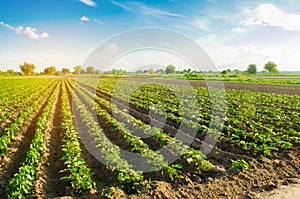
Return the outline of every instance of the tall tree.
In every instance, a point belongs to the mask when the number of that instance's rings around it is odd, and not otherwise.
[[[83,69],[82,70],[82,66],[78,65],[75,67],[74,68],[74,74],[78,74],[82,73]]]
[[[256,74],[257,72],[257,66],[254,64],[250,64],[247,69],[247,73],[250,74]]]
[[[67,74],[71,73],[69,68],[62,68],[62,72],[63,74]]]
[[[95,70],[95,74],[101,74],[101,71],[97,69]]]
[[[87,73],[90,74],[94,74],[95,72],[95,70],[93,66],[88,66],[86,70]]]
[[[176,71],[176,67],[172,65],[168,65],[166,69],[166,74],[169,74],[177,72]]]
[[[49,74],[53,74],[57,71],[56,70],[55,66],[50,66],[44,69],[44,74],[51,75]]]
[[[29,75],[33,73],[35,68],[37,67],[33,64],[31,63],[24,62],[21,66],[20,64],[20,68],[22,72],[26,75]]]
[[[149,74],[154,74],[154,72],[153,68],[150,68],[149,70]]]
[[[274,62],[268,61],[270,62],[265,63],[264,69],[268,71],[270,74],[275,73],[279,73],[279,69],[278,71],[277,66]]]

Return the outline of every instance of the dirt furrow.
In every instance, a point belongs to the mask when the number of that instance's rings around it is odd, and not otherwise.
[[[62,196],[66,194],[66,184],[59,179],[64,175],[58,171],[63,170],[64,166],[63,161],[60,160],[62,153],[61,149],[62,141],[63,131],[60,126],[62,121],[60,114],[61,106],[61,87],[50,113],[49,120],[47,125],[47,129],[45,132],[45,139],[44,141],[45,149],[42,154],[42,160],[40,165],[37,170],[37,176],[36,174],[37,179],[34,185],[34,193],[32,194],[32,198],[50,198],[55,197]]]
[[[78,132],[86,132],[85,135],[81,134],[80,138],[81,156],[86,162],[86,163],[91,170],[92,170],[93,174],[92,178],[95,183],[96,181],[97,188],[97,192],[100,193],[103,188],[113,186],[116,182],[117,184],[117,178],[115,174],[106,168],[106,165],[102,163],[102,162],[92,155],[90,151],[87,149],[88,147],[86,144],[88,143],[93,146],[93,139],[88,135],[88,130],[87,128],[81,120],[79,111],[77,111],[75,107],[72,110],[74,117],[74,119],[76,126]],[[99,198],[99,196],[95,196],[91,195],[87,193],[83,195],[79,198]],[[67,89],[70,104],[74,106],[71,92]],[[85,137],[85,144],[84,144],[82,140],[83,136]],[[95,148],[97,147],[94,146],[89,148],[97,149]]]

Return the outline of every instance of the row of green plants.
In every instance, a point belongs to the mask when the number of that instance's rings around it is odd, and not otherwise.
[[[63,82],[62,87],[62,106],[61,110],[62,122],[61,126],[64,131],[64,136],[62,140],[62,148],[63,154],[61,159],[64,161],[65,169],[61,171],[65,174],[61,179],[66,181],[70,183],[75,192],[80,194],[96,188],[96,183],[93,181],[92,176],[93,174],[83,158],[81,156],[80,139],[77,131],[73,121],[73,114],[72,114],[69,100],[66,87],[68,87],[68,90],[71,90],[67,82]]]
[[[4,129],[3,134],[0,138],[0,160],[2,157],[5,153],[11,142],[15,137],[16,134],[28,120],[32,113],[36,111],[36,110],[45,99],[49,95],[52,93],[56,86],[56,85],[51,86],[53,87],[48,88],[47,92],[42,93],[34,102],[18,114],[18,115],[14,120],[12,124]]]
[[[145,134],[153,137],[153,139],[159,143],[161,147],[166,147],[175,154],[179,157],[181,156],[190,164],[194,164],[198,168],[202,170],[206,170],[212,166],[209,162],[205,160],[205,156],[200,150],[196,150],[190,146],[186,145],[180,140],[170,136],[169,134],[165,132],[161,129],[156,127],[152,127],[140,120],[127,113],[127,112],[121,108],[125,107],[120,104],[116,105],[117,102],[111,103],[103,98],[93,94],[90,90],[81,87],[85,92],[89,94],[89,96],[94,98],[97,103],[98,104],[94,104],[96,109],[104,112],[106,118],[107,112],[111,112],[113,109],[115,119],[116,119],[122,122],[121,126],[125,126],[125,124],[128,129],[131,126],[132,131],[141,132]],[[189,135],[185,135],[190,137],[189,140],[194,138]],[[101,110],[103,108],[107,110],[105,112]],[[110,115],[108,120],[112,120]],[[122,106],[120,108],[117,106]],[[129,111],[134,111],[133,109]]]
[[[0,90],[1,94],[0,99],[1,99],[4,97],[9,97],[11,93],[13,93],[16,91],[25,89],[32,86],[33,82],[39,84],[43,84],[48,81],[54,81],[53,79],[51,80],[46,80],[46,81],[40,78],[29,79],[25,78],[12,78],[10,79],[0,79],[0,86],[1,84]]]
[[[299,117],[290,117],[286,115],[279,111],[277,111],[275,107],[273,111],[268,117],[268,111],[264,110],[265,114],[261,113],[254,107],[246,103],[244,107],[240,106],[231,107],[230,114],[227,114],[228,118],[222,132],[223,136],[222,136],[226,141],[230,143],[234,143],[242,148],[242,149],[247,150],[253,149],[255,153],[256,152],[261,151],[266,155],[271,156],[273,151],[277,151],[280,149],[287,149],[292,147],[294,143],[299,143]],[[287,121],[277,118],[283,116]]]
[[[254,152],[261,151],[266,155],[271,156],[273,151],[277,151],[281,148],[284,149],[291,148],[293,143],[299,143],[299,112],[291,111],[288,113],[280,108],[260,107],[255,106],[246,102],[240,102],[236,103],[232,106],[232,101],[228,100],[227,115],[226,113],[225,124],[222,128],[223,130],[221,135],[226,135],[225,138],[228,142],[236,144],[245,150],[254,150]],[[198,123],[207,125],[209,120],[203,121],[207,118],[212,118],[209,114],[209,106],[200,106],[201,118],[198,117]],[[169,117],[173,119],[175,115],[169,114]],[[190,127],[198,125],[191,123]],[[186,122],[182,118],[180,122]]]
[[[54,91],[51,95],[47,100],[46,105],[41,114],[38,118],[35,127],[35,133],[34,137],[31,142],[30,147],[27,151],[22,161],[21,161],[19,169],[9,181],[10,182],[6,185],[5,192],[7,194],[7,198],[12,199],[19,198],[17,199],[26,198],[30,194],[32,190],[31,190],[35,180],[36,176],[37,167],[40,165],[41,161],[42,152],[44,151],[44,141],[45,135],[47,128],[47,124],[50,112],[57,97],[59,89],[59,86],[57,86]]]
[[[2,98],[5,102],[1,104],[0,109],[1,114],[0,117],[0,122],[2,122],[10,118],[14,115],[16,111],[18,111],[22,110],[22,108],[27,106],[32,102],[42,93],[46,92],[46,90],[53,84],[52,80],[51,82],[45,81],[45,83],[44,83],[37,87],[37,86],[33,84],[25,89],[23,90],[18,90],[16,87],[16,90],[12,93],[10,97]]]
[[[48,79],[44,80],[40,79],[34,79],[30,80],[26,79],[13,79],[7,80],[8,79],[0,81],[0,91],[1,95],[0,96],[0,105],[1,107],[11,102],[10,100],[16,98],[14,97],[19,97],[19,95],[24,94],[30,92],[36,88],[43,86],[49,85],[49,84],[54,82],[57,80],[52,79]]]
[[[20,100],[22,97],[26,97],[27,94],[37,92],[35,91],[39,89],[43,86],[35,87],[20,87],[16,86],[12,88],[14,89],[9,89],[9,91],[5,91],[1,93],[0,100],[0,111],[4,111],[12,105],[14,105],[13,101],[14,102],[20,102]]]
[[[86,93],[79,89],[78,90],[79,86],[77,84],[76,90],[88,103],[95,110],[96,114],[105,119],[106,123],[112,127],[112,131],[119,133],[123,136],[125,141],[131,146],[131,151],[140,153],[142,157],[145,158],[147,163],[150,167],[150,171],[160,171],[158,170],[167,171],[168,175],[172,181],[177,179],[184,178],[175,170],[183,166],[182,165],[176,164],[168,165],[167,161],[162,154],[158,151],[153,151],[141,138],[134,135],[133,131],[127,128],[126,124],[117,120],[104,109],[98,103],[94,103],[94,99],[90,96],[93,94],[87,95]],[[84,91],[88,92],[87,90]]]
[[[131,164],[130,164],[124,159],[120,157],[120,148],[109,141],[105,135],[102,128],[99,125],[97,121],[92,114],[80,99],[78,95],[74,92],[72,92],[72,98],[74,101],[74,105],[79,113],[80,117],[82,121],[87,127],[87,131],[94,141],[94,142],[99,150],[99,157],[95,157],[100,159],[106,163],[107,169],[111,171],[116,173],[119,184],[121,188],[130,193],[135,192],[140,193],[147,182],[144,179],[144,177],[141,171],[134,171]]]
[[[198,108],[193,109],[194,107],[189,105],[177,107],[176,96],[159,84],[149,84],[144,87],[142,82],[126,81],[119,82],[116,80],[106,79],[100,81],[97,90],[111,97],[114,93],[114,88],[118,85],[117,95],[112,96],[124,101],[130,99],[130,104],[148,111],[154,103],[162,105],[167,108],[167,118],[179,123],[187,125],[190,129],[196,129],[199,133],[216,135],[220,134],[223,139],[240,147],[245,150],[261,151],[265,154],[270,156],[276,150],[290,148],[293,144],[299,142],[299,131],[300,127],[299,114],[299,96],[292,96],[264,93],[257,93],[246,91],[227,90],[226,93],[227,100],[226,115],[221,111],[224,107],[222,107],[222,102],[217,101],[223,98],[218,98],[218,91],[213,90],[214,95],[210,96],[209,90],[202,88],[195,88],[198,104]],[[139,87],[132,97],[128,95],[125,88],[131,84],[132,87]],[[176,87],[181,87],[183,94],[188,91],[184,91],[184,86],[173,85]],[[189,117],[181,117],[182,113],[187,114]],[[272,108],[273,103],[277,105],[276,108]],[[195,96],[186,96],[189,98]],[[177,88],[176,91],[181,90]]]
[[[298,95],[277,94],[273,93],[259,92],[255,92],[244,90],[227,90],[226,93],[226,97],[230,100],[228,101],[239,102],[245,102],[259,106],[274,108],[275,107],[280,108],[286,110],[300,110],[300,96]]]

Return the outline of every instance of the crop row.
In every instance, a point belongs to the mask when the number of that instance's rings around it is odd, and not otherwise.
[[[183,123],[191,129],[196,129],[198,133],[215,134],[219,134],[214,130],[222,130],[221,135],[228,142],[233,143],[245,150],[263,151],[267,155],[271,155],[271,151],[275,151],[281,148],[290,148],[292,144],[299,142],[299,112],[291,105],[296,103],[292,101],[298,96],[293,96],[287,101],[286,95],[276,95],[276,98],[272,98],[272,94],[256,93],[246,91],[244,96],[243,101],[232,97],[227,100],[227,109],[226,116],[222,111],[222,104],[217,97],[219,92],[213,91],[214,95],[209,98],[209,90],[201,88],[196,88],[198,101],[199,105],[196,112],[193,104],[179,106],[179,102],[176,102],[176,96],[165,88],[159,84],[152,84],[143,86],[143,83],[131,81],[101,80],[97,90],[111,97],[117,98],[125,102],[126,101],[137,108],[141,108],[147,111],[155,104],[159,104],[165,107],[167,118],[179,123]],[[264,104],[264,98],[266,98],[265,104],[272,103],[271,99],[274,99],[274,102],[282,105],[286,104],[290,111],[287,114],[287,109],[279,108],[274,109],[267,106],[257,106],[247,102],[253,100],[253,95],[258,98],[257,102]],[[130,85],[134,87],[138,88],[131,96],[126,86]],[[187,93],[184,89],[186,87],[176,85],[178,92]],[[228,90],[227,93],[240,93],[240,91]],[[182,113],[186,113],[188,118],[180,116]],[[187,96],[187,99],[193,99],[194,96]],[[245,96],[249,96],[249,100],[244,100]],[[117,83],[116,91],[113,90]],[[160,114],[158,109],[157,114]],[[196,117],[196,122],[193,118]]]
[[[9,146],[11,142],[14,138],[16,134],[27,121],[32,113],[33,113],[45,98],[45,97],[51,93],[56,85],[50,87],[47,92],[45,92],[41,95],[29,106],[19,113],[12,124],[4,129],[3,135],[0,138],[0,159],[6,151],[7,147],[9,147]]]
[[[63,82],[62,89],[62,108],[61,110],[62,122],[61,126],[64,131],[64,136],[62,140],[62,148],[63,154],[61,159],[63,160],[66,168],[60,172],[65,172],[65,176],[60,179],[70,182],[71,186],[72,186],[76,193],[82,193],[86,191],[90,190],[96,187],[95,183],[92,179],[92,173],[90,169],[87,165],[85,161],[81,156],[81,150],[79,140],[79,136],[77,131],[73,122],[73,114],[72,114],[68,96],[66,86],[70,92],[71,89],[68,82]]]
[[[47,84],[44,83],[37,87],[33,84],[27,88],[26,89],[13,92],[11,96],[9,98],[5,98],[5,104],[4,102],[1,106],[1,110],[0,111],[2,111],[0,118],[0,122],[7,120],[7,119],[12,117],[17,110],[20,111],[24,107],[25,107],[32,102],[42,93],[46,92],[46,91],[51,85],[49,84],[53,84],[53,82],[49,83],[46,80]]]
[[[100,116],[106,117],[108,121],[112,121],[115,123],[111,126],[116,126],[117,130],[121,125],[121,129],[118,131],[132,131],[131,135],[132,134],[136,134],[136,132],[141,132],[148,137],[153,136],[154,140],[158,142],[161,147],[165,148],[175,154],[179,157],[182,156],[188,163],[193,164],[200,169],[205,170],[210,167],[210,163],[205,160],[205,156],[202,152],[184,144],[182,140],[172,137],[161,129],[156,127],[151,127],[151,126],[136,118],[129,114],[124,110],[120,106],[120,109],[115,103],[111,103],[103,98],[95,95],[90,91],[81,87],[89,96],[94,98],[97,103],[94,104],[96,111]],[[181,134],[180,136],[186,140],[194,140],[189,134]],[[112,111],[113,109],[114,117],[113,117],[107,113]],[[132,139],[142,142],[136,138]],[[133,149],[134,151],[137,146],[133,145],[135,146]],[[120,120],[122,122],[116,122]],[[124,129],[125,127],[129,129]]]
[[[29,79],[19,78],[14,78],[10,79],[0,79],[0,86],[1,84],[0,90],[1,94],[0,99],[1,103],[5,97],[10,97],[11,94],[17,92],[15,91],[19,91],[19,92],[29,87],[32,87],[33,83],[37,85],[44,84],[47,82],[54,81],[53,79],[48,79],[45,81],[44,79],[40,78]]]
[[[86,99],[90,106],[92,106],[96,112],[97,115],[106,120],[107,124],[112,125],[112,130],[117,132],[121,134],[126,142],[131,146],[131,151],[140,153],[142,157],[146,159],[147,164],[150,166],[149,170],[154,171],[165,170],[172,181],[178,179],[182,178],[182,176],[178,174],[177,169],[183,166],[178,164],[173,164],[169,165],[168,162],[162,154],[158,151],[154,151],[139,137],[134,135],[134,131],[128,129],[126,124],[120,121],[116,120],[116,118],[111,115],[103,108],[97,103],[94,103],[94,99],[90,96],[86,95],[84,92],[77,89],[77,90],[84,99]],[[144,169],[148,168],[144,164]],[[122,117],[122,114],[119,115]],[[179,147],[176,148],[180,149]],[[131,120],[133,122],[135,121]]]
[[[59,91],[59,86],[57,85],[54,91],[51,95],[47,100],[46,105],[41,114],[38,118],[35,127],[35,133],[34,137],[31,142],[29,150],[26,153],[23,161],[22,161],[18,171],[9,181],[7,185],[5,190],[8,198],[24,198],[31,193],[31,188],[35,179],[37,167],[40,165],[41,159],[41,155],[44,149],[44,139],[46,131],[49,115]]]
[[[91,136],[94,142],[99,150],[99,157],[97,157],[105,162],[107,166],[107,169],[113,172],[116,172],[117,178],[120,183],[121,187],[125,190],[129,192],[140,192],[143,184],[144,184],[144,177],[142,172],[132,170],[132,166],[124,159],[120,158],[120,148],[109,141],[105,135],[102,128],[101,128],[91,112],[87,108],[80,99],[78,95],[73,91],[73,99],[75,103],[76,108],[79,113],[82,120],[86,126],[88,130],[89,136]]]

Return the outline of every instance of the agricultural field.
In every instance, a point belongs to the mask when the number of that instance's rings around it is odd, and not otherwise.
[[[212,82],[213,87],[208,88],[203,81],[191,81],[144,78],[96,78],[88,77],[66,78],[57,77],[51,78],[16,78],[0,79],[0,198],[58,198],[66,196],[77,198],[232,198],[259,198],[260,194],[285,185],[300,183],[299,161],[300,151],[300,85],[249,84],[226,82],[223,88],[220,82]],[[137,158],[128,158],[128,152],[137,154]]]

